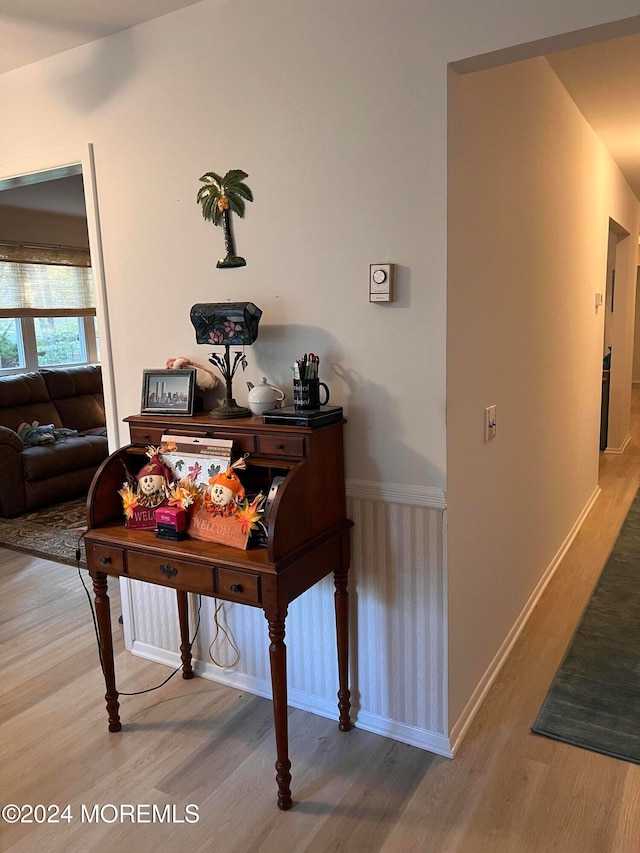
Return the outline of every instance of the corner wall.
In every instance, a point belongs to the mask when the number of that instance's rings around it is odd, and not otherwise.
[[[450,724],[462,724],[478,697],[477,688],[496,672],[502,645],[597,491],[603,326],[603,312],[595,310],[595,292],[604,290],[609,216],[634,235],[638,229],[638,204],[614,163],[543,58],[463,76],[450,75],[448,331],[447,335],[448,471],[449,696]],[[628,317],[621,320],[620,376],[619,421],[628,427],[631,357]],[[632,327],[636,250],[628,253],[617,276],[616,298],[629,314]],[[497,405],[497,437],[484,444],[484,407]]]

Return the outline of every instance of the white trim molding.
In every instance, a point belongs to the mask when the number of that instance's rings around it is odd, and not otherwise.
[[[622,455],[625,451],[630,442],[632,437],[631,434],[628,434],[622,444],[619,448],[607,447],[604,452],[605,454],[618,455]]]
[[[354,727],[376,734],[449,758],[454,757],[449,739],[444,735],[400,722],[393,721],[379,715],[361,711],[354,703],[351,708],[351,719]],[[236,690],[249,693],[271,700],[272,696],[270,679],[258,678],[231,670],[221,669],[205,661],[193,660],[193,672],[198,676]],[[338,712],[336,703],[319,696],[311,696],[307,693],[296,689],[288,688],[288,705],[313,714],[337,721]],[[131,650],[134,655],[175,669],[181,668],[181,656],[176,652],[164,650],[146,643],[135,641]]]
[[[446,509],[446,492],[440,488],[425,486],[419,486],[349,479],[346,483],[346,490],[349,497],[364,500],[381,501],[387,503],[398,503],[416,506],[420,506],[442,510]]]

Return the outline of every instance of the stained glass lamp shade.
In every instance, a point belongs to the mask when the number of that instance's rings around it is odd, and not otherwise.
[[[250,409],[238,405],[233,398],[232,386],[233,378],[238,366],[246,367],[244,347],[253,344],[258,335],[258,327],[262,311],[251,302],[238,302],[234,303],[201,303],[192,306],[190,315],[196,334],[197,344],[221,345],[225,347],[224,355],[211,352],[209,361],[217,367],[226,382],[226,398],[220,407],[209,413],[214,418],[234,418],[251,416]],[[235,352],[232,359],[230,353],[231,346],[239,346],[244,348]]]

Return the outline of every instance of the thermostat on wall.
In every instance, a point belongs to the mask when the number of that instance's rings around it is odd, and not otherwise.
[[[384,264],[370,264],[369,291],[369,302],[389,302],[394,301],[395,295],[395,264],[388,263]]]

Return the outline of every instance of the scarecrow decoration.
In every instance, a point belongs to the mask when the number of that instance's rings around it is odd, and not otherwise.
[[[235,470],[246,470],[246,454],[227,468],[209,479],[209,486],[205,492],[200,505],[195,508],[191,515],[188,533],[195,538],[226,544],[236,547],[246,549],[251,531],[257,529],[261,512],[260,508],[265,499],[261,492],[250,503],[246,497],[245,490]]]
[[[169,497],[169,484],[172,479],[170,472],[161,460],[159,449],[149,446],[146,451],[149,460],[142,468],[134,479],[127,471],[127,480],[119,491],[122,500],[125,517],[125,526],[136,529],[156,529],[155,510],[167,504]]]
[[[246,454],[221,472],[214,473],[205,484],[199,483],[189,475],[177,480],[162,458],[161,450],[171,451],[175,444],[167,441],[161,448],[148,447],[146,452],[149,459],[134,478],[125,468],[127,478],[118,493],[122,499],[126,528],[157,530],[159,538],[179,540],[187,536],[246,549],[251,532],[261,530],[260,518],[265,499],[262,492],[249,501],[237,471],[246,470]]]

